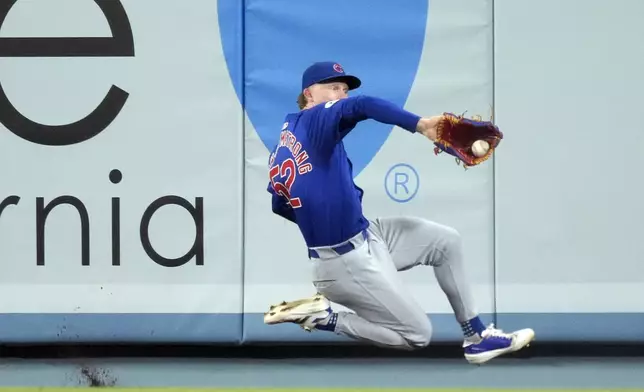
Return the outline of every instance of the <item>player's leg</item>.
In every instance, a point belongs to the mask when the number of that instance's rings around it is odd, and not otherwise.
[[[298,324],[307,331],[318,330],[329,331],[354,339],[370,343],[381,347],[408,350],[428,346],[431,335],[431,331],[428,327],[425,333],[420,332],[402,334],[386,327],[370,322],[354,313],[344,311],[334,312],[330,300],[321,293],[318,293],[312,297],[288,302],[285,301],[278,305],[271,306],[269,311],[264,314],[264,322],[268,324],[276,324],[288,322]]]
[[[267,314],[268,322],[296,322],[307,328],[332,331],[338,334],[384,347],[409,350],[428,346],[431,336],[431,325],[427,316],[405,289],[383,241],[371,237],[362,242],[351,252],[338,256],[329,255],[319,250],[319,258],[312,258],[314,273],[314,285],[324,297],[319,296],[303,301],[308,304],[317,303],[314,307],[294,301],[272,309],[275,315]],[[355,313],[343,311],[333,313],[325,298],[350,309]]]
[[[392,346],[391,342],[396,341],[395,347],[406,349],[425,347],[429,344],[431,336],[431,325],[428,317],[406,289],[402,283],[384,241],[371,234],[367,243],[352,252],[341,257],[314,261],[314,284],[318,291],[334,302],[347,307],[356,313],[339,312],[335,332],[356,339],[370,341],[378,345]],[[384,336],[393,337],[392,332],[401,337],[390,341],[383,340]]]
[[[392,218],[379,218],[371,221],[371,230],[384,240],[388,248],[397,271],[404,271],[419,265],[425,265],[434,267],[434,271],[438,284],[445,293],[458,321],[462,326],[465,332],[474,329],[485,329],[477,318],[478,311],[468,283],[466,279],[463,260],[460,234],[452,228],[424,219],[413,217],[394,217]],[[479,325],[472,326],[467,322],[471,320]]]
[[[465,271],[461,237],[455,229],[425,219],[412,217],[395,217],[391,218],[381,218],[373,220],[370,229],[385,241],[397,270],[404,271],[419,265],[432,266],[438,283],[445,294],[464,333],[466,352],[466,358],[472,362],[483,362],[505,353],[518,350],[528,344],[534,338],[534,332],[528,329],[506,334],[492,326],[486,328],[478,316],[478,312]]]

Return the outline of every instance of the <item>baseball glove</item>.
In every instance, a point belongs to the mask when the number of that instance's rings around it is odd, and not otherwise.
[[[458,165],[459,161],[465,168],[478,165],[489,158],[502,140],[503,135],[499,128],[490,121],[482,121],[480,116],[476,116],[472,119],[468,119],[461,115],[456,115],[452,113],[443,113],[443,119],[438,125],[434,151],[437,156],[440,152],[445,152],[455,157]],[[476,156],[472,150],[472,145],[478,140],[486,141],[489,145],[489,149],[481,156]]]

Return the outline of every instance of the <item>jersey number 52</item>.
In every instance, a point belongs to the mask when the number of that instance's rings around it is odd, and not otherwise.
[[[302,206],[299,198],[291,198],[290,191],[296,176],[296,166],[294,160],[290,158],[282,162],[281,165],[272,166],[269,172],[270,179],[274,189],[276,192],[287,199],[289,203],[293,208],[298,208]],[[277,176],[286,177],[286,179],[284,183],[277,181]]]

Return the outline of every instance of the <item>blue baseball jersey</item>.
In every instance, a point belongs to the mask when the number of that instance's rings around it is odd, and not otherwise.
[[[269,179],[268,190],[272,195],[272,208],[273,212],[297,224],[308,247],[335,245],[347,240],[369,226],[369,220],[363,215],[362,206],[363,190],[354,183],[352,165],[343,144],[343,138],[361,121],[369,119],[398,126],[414,133],[420,117],[404,110],[385,100],[362,95],[329,102],[286,116],[278,142],[269,157]]]

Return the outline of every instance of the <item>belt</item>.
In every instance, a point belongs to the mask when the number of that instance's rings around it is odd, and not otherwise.
[[[314,258],[319,259],[325,257],[331,257],[343,255],[353,250],[358,246],[362,244],[364,240],[368,239],[368,233],[366,229],[364,229],[358,234],[349,240],[341,244],[332,246],[311,248],[308,249],[309,258]]]

